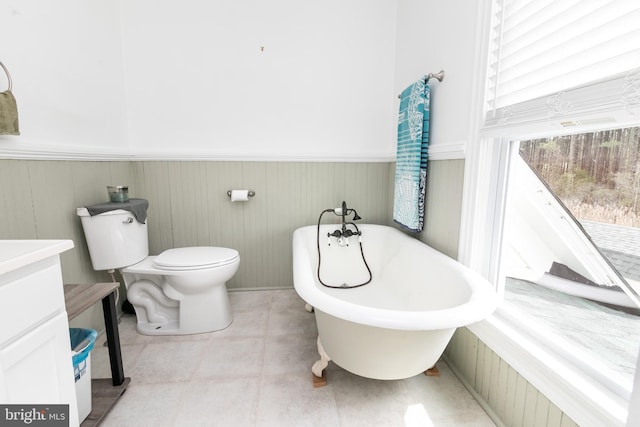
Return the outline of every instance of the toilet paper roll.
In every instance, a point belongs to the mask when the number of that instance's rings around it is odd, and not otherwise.
[[[231,193],[231,202],[237,202],[248,201],[249,199],[249,190],[232,190]]]

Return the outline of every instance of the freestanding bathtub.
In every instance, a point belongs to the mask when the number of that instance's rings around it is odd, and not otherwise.
[[[378,225],[364,224],[358,226],[362,234],[362,249],[373,278],[369,284],[360,287],[337,289],[323,286],[318,279],[318,258],[317,225],[298,228],[293,235],[293,271],[295,291],[314,310],[318,331],[318,349],[321,358],[312,367],[313,374],[320,378],[330,359],[349,372],[368,378],[388,380],[410,378],[433,367],[444,351],[456,328],[479,321],[495,311],[497,300],[491,285],[478,274],[418,240],[392,227]],[[321,277],[323,282],[337,286],[360,284],[368,278],[357,237],[351,237],[349,246],[340,246],[333,237],[326,236],[340,226],[322,224],[320,228]]]

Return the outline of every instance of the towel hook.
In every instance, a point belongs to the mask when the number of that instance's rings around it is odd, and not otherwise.
[[[7,76],[8,83],[8,87],[7,91],[11,91],[12,89],[12,81],[11,76],[8,70],[4,64],[0,61],[0,65],[6,74]]]

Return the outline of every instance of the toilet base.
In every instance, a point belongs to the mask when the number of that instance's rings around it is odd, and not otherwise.
[[[140,263],[122,270],[127,292],[127,297],[133,306],[137,320],[137,331],[144,335],[185,335],[212,332],[224,329],[230,325],[233,319],[225,281],[217,282],[221,269],[217,268],[213,271],[198,271],[177,275],[164,275],[152,266],[154,257],[148,257]],[[237,263],[231,267],[222,278],[226,278],[237,269]],[[188,285],[195,282],[197,292],[189,293],[183,289],[191,290]]]
[[[190,335],[200,333],[214,332],[218,330],[224,329],[232,324],[232,318],[228,324],[221,328],[208,330],[204,330],[200,332],[190,332],[182,330],[179,327],[178,321],[172,321],[161,325],[145,322],[138,322],[136,326],[137,332],[142,335],[153,336],[155,335],[160,336],[183,335]]]
[[[162,324],[157,324],[146,322],[142,322],[138,321],[136,328],[137,332],[143,335],[179,335],[179,324],[177,320],[176,321],[172,321]]]
[[[183,334],[202,333],[215,331],[224,329],[230,325],[232,321],[232,314],[225,283],[214,286],[207,292],[194,295],[187,295],[180,301],[179,310],[179,327]]]
[[[213,332],[227,328],[233,320],[227,292],[225,284],[221,284],[213,288],[208,292],[186,297],[179,301],[177,310],[172,313],[177,313],[178,319],[168,319],[164,322],[149,322],[146,315],[138,314],[138,307],[134,306],[136,312],[137,324],[136,328],[138,333],[145,335],[186,335]],[[164,312],[164,318],[169,313]]]

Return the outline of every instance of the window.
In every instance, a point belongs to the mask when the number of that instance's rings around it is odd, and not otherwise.
[[[518,141],[640,126],[640,25],[640,2],[623,0],[562,1],[498,0],[494,4],[485,45],[488,51],[483,126],[476,139],[468,144],[465,166],[465,189],[459,260],[496,283],[498,294],[505,290],[501,259],[510,168],[518,159]],[[578,423],[609,425],[625,425],[629,396],[572,354],[565,341],[550,337],[505,305],[488,321],[471,327],[472,331]],[[599,271],[611,267],[593,262]]]
[[[613,391],[627,398],[631,395],[640,341],[640,303],[631,284],[640,284],[640,206],[637,201],[640,190],[640,128],[626,128],[524,141],[519,142],[519,157],[512,165],[507,211],[507,227],[502,261],[506,277],[505,300],[551,335],[565,344],[577,358],[589,361],[587,370],[602,374]],[[608,262],[609,271],[601,272],[594,265],[593,257],[604,257],[597,262]]]
[[[640,66],[639,42],[640,38],[640,4],[633,0],[595,0],[589,1],[567,0],[497,0],[494,4],[486,101],[486,127],[502,127],[517,120],[529,123],[533,120],[549,123],[549,119],[562,118],[564,122],[571,122],[570,117],[591,112],[598,114],[604,109],[608,113],[640,106],[639,84],[640,76],[637,70]],[[612,90],[613,103],[620,105],[602,105],[600,101],[607,96],[606,89]],[[622,87],[606,85],[618,79]]]

